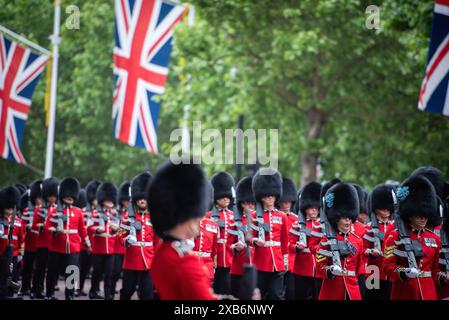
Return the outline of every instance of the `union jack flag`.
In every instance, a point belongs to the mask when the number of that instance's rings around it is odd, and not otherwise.
[[[423,111],[436,113],[440,113],[444,115],[449,116],[449,28],[449,0],[436,0],[434,7],[434,15],[433,19],[432,30],[426,69],[426,74],[421,87],[419,98],[418,108]]]
[[[0,141],[0,151],[3,158],[25,164],[26,162],[21,150],[21,146],[24,128],[28,115],[32,100],[32,96],[39,79],[40,75],[43,70],[49,56],[36,54],[30,50],[23,47],[15,42],[9,40],[0,33]]]
[[[114,77],[115,89],[113,95],[113,124],[114,134],[117,139],[131,146],[143,148],[154,154],[158,154],[157,141],[157,124],[160,107],[158,97],[164,92],[167,79],[169,61],[172,48],[173,28],[183,17],[184,7],[173,3],[160,0],[115,0],[115,36],[114,59]]]

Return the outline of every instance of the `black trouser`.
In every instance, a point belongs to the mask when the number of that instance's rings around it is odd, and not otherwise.
[[[379,280],[379,287],[380,288],[376,289],[375,288],[371,289],[366,288],[365,298],[368,300],[390,300],[390,292],[391,286],[390,281],[386,280]]]
[[[283,298],[282,294],[283,288],[283,282],[284,272],[276,272],[278,271],[271,272],[257,271],[258,277],[258,287],[261,294],[262,300],[282,300]]]
[[[3,300],[7,298],[9,294],[7,286],[7,280],[10,275],[10,265],[6,260],[7,257],[4,253],[0,258],[0,267],[4,270],[0,270],[0,300]]]
[[[88,253],[85,249],[80,252],[80,262],[79,260],[80,266],[80,288],[81,292],[84,288],[84,286],[85,280],[90,271],[90,270],[92,263],[92,254]]]
[[[242,277],[241,275],[230,274],[230,281],[231,293],[233,296],[238,298],[241,299],[240,294],[240,284]]]
[[[30,290],[31,286],[31,281],[33,273],[33,266],[36,254],[35,252],[26,252],[24,253],[23,262],[22,279],[21,292],[26,292]]]
[[[71,269],[66,268],[69,266],[79,267],[79,253],[67,254],[58,253],[49,251],[48,256],[48,269],[46,285],[46,297],[53,297],[56,285],[60,274],[63,273],[65,276],[66,283],[65,284],[65,299],[73,299],[74,295],[75,283],[77,281],[67,283],[67,278],[74,275]]]
[[[230,274],[230,268],[217,267],[215,270],[214,277],[213,289],[216,294],[223,294],[227,295],[231,293]]]
[[[47,269],[48,253],[48,249],[46,248],[38,248],[36,252],[33,279],[33,292],[36,293],[40,293],[42,294],[44,290],[44,282]]]
[[[113,262],[112,277],[112,294],[115,294],[116,289],[116,285],[118,281],[123,270],[122,265],[123,267],[124,255],[125,254],[114,254]]]
[[[120,292],[120,300],[130,300],[136,289],[138,286],[138,295],[140,300],[153,300],[153,285],[149,269],[145,271],[129,270],[124,269],[123,272],[123,287]]]
[[[322,279],[312,277],[304,276],[293,274],[295,291],[295,300],[316,300],[319,295],[321,287]]]
[[[365,276],[364,274],[360,274],[357,278],[360,290],[362,301],[365,298],[366,290]]]
[[[292,273],[289,271],[287,271],[284,276],[284,285],[283,283],[284,289],[283,287],[284,294],[284,298],[287,300],[294,300],[295,294],[295,285]]]
[[[92,259],[93,269],[91,287],[90,292],[99,292],[100,281],[104,278],[104,294],[106,299],[110,298],[112,294],[111,289],[112,277],[113,255],[111,254],[93,254]]]

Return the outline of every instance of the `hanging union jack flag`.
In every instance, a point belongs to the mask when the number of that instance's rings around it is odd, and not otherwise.
[[[421,87],[419,98],[418,108],[424,111],[438,113],[449,116],[449,28],[449,0],[436,0],[434,7],[434,15],[426,70],[426,74]]]
[[[47,55],[40,55],[33,52],[12,41],[8,40],[4,35],[0,33],[0,140],[0,151],[3,158],[25,164],[26,161],[21,151],[21,145],[25,123],[27,119],[32,100],[32,96],[40,76],[48,59]]]
[[[181,20],[184,12],[184,7],[173,3],[159,0],[115,0],[115,36],[114,59],[114,78],[115,88],[113,96],[113,124],[114,134],[117,139],[129,145],[146,149],[152,153],[157,154],[157,123],[160,107],[160,103],[157,98],[164,92],[168,73],[168,66],[172,47],[173,31],[174,26]]]

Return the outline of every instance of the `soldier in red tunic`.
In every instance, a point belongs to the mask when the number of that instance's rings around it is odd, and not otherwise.
[[[359,205],[359,201],[356,189],[352,185],[343,183],[337,183],[328,190],[324,197],[325,201],[324,216],[327,220],[325,224],[325,234],[321,240],[316,256],[318,266],[325,274],[319,296],[319,300],[361,300],[361,293],[357,277],[358,277],[362,268],[363,260],[363,246],[362,239],[352,231],[352,225],[356,220],[360,211]]]
[[[150,273],[154,252],[154,246],[155,240],[152,223],[148,209],[146,197],[146,191],[151,179],[151,173],[145,172],[133,178],[130,185],[131,193],[131,205],[129,215],[129,222],[124,222],[120,225],[123,230],[121,233],[124,238],[126,248],[123,267],[123,287],[120,294],[120,300],[130,300],[137,288],[140,300],[152,300],[154,296],[153,289],[153,285]]]
[[[317,299],[320,289],[323,275],[317,269],[315,252],[323,235],[320,228],[319,213],[321,205],[320,196],[322,184],[315,182],[311,182],[303,187],[298,196],[298,216],[302,215],[301,219],[297,219],[290,229],[289,242],[289,252],[293,252],[295,258],[292,268],[292,272],[295,284],[295,300],[312,300]]]
[[[383,253],[385,246],[384,240],[387,231],[394,223],[392,215],[394,211],[394,207],[392,193],[395,188],[391,185],[383,184],[375,187],[370,196],[371,205],[370,222],[368,223],[365,234],[363,238],[364,242],[364,253],[367,263],[366,271],[367,281],[366,294],[365,296],[367,300],[389,300],[390,294],[390,282],[383,270]]]
[[[51,211],[45,225],[45,230],[51,234],[50,242],[48,248],[49,252],[48,257],[48,271],[46,285],[46,299],[52,300],[56,299],[54,295],[55,287],[59,276],[62,271],[65,275],[66,282],[65,293],[65,300],[74,300],[75,281],[67,281],[67,278],[77,272],[74,267],[78,268],[79,262],[79,253],[81,249],[81,242],[85,242],[86,246],[90,249],[90,241],[88,237],[84,222],[84,218],[81,209],[74,206],[75,201],[78,197],[80,186],[78,181],[74,178],[65,178],[61,183],[59,187],[59,197],[60,205],[57,211]]]
[[[245,236],[248,227],[247,214],[253,214],[255,210],[255,203],[252,191],[252,177],[248,176],[241,179],[237,185],[236,190],[236,211],[234,215],[234,223],[228,231],[229,235],[228,240],[228,247],[231,248],[233,255],[232,263],[230,271],[231,279],[231,294],[236,297],[242,298],[242,278],[244,274],[244,265],[253,262],[254,248],[250,247],[250,251],[249,260],[246,250],[248,244],[246,243]]]
[[[56,211],[56,204],[58,193],[59,180],[55,178],[47,178],[42,183],[42,196],[43,204],[37,211],[36,209],[33,217],[32,232],[37,235],[36,252],[33,274],[31,298],[43,299],[44,282],[47,270],[48,252],[48,248],[51,238],[51,233],[44,228],[50,214]]]
[[[155,286],[162,300],[213,300],[217,298],[213,293],[209,279],[207,267],[200,261],[200,257],[193,252],[194,243],[193,239],[199,235],[199,223],[207,208],[210,190],[204,173],[200,166],[195,164],[180,164],[176,165],[167,160],[158,170],[148,190],[148,202],[150,207],[155,232],[164,240],[155,255],[151,271]]]
[[[203,263],[207,266],[209,273],[209,277],[212,284],[214,277],[214,262],[216,258],[217,252],[217,244],[219,229],[218,224],[210,219],[205,217],[200,220],[199,225],[199,236],[195,238],[195,245],[193,249],[194,253],[198,255]]]
[[[36,249],[38,234],[36,231],[32,229],[33,219],[35,213],[39,211],[42,201],[42,195],[41,190],[42,180],[38,180],[33,182],[27,192],[21,197],[24,202],[24,207],[22,211],[22,219],[25,241],[23,264],[22,277],[21,296],[30,296],[31,283],[33,272],[33,268],[37,247]]]
[[[287,216],[287,230],[290,231],[293,224],[297,222],[298,217],[293,211],[296,203],[297,191],[295,183],[289,178],[283,176],[283,184],[282,188],[283,192],[279,200],[279,207],[281,212]],[[287,300],[294,300],[294,281],[293,276],[291,272],[293,268],[295,257],[295,253],[293,250],[289,250],[287,264],[287,268],[286,272],[284,276],[284,298]]]
[[[125,252],[125,242],[123,234],[119,232],[115,239],[114,256],[113,260],[112,279],[112,293],[115,294],[116,292],[116,285],[123,271],[123,264]],[[119,225],[123,223],[129,223],[128,216],[128,211],[130,196],[129,190],[130,188],[130,182],[126,181],[119,186],[118,193],[117,201],[118,207],[114,218]]]
[[[282,191],[282,178],[280,174],[277,170],[270,168],[262,168],[255,175],[252,182],[252,188],[256,204],[256,212],[253,217],[254,224],[254,228],[252,244],[255,248],[254,257],[254,263],[257,269],[258,287],[261,293],[262,299],[279,300],[283,299],[283,276],[287,266],[288,256],[288,225],[287,216],[275,208],[275,201],[280,198]]]
[[[89,294],[89,299],[102,299],[113,300],[112,283],[112,271],[116,237],[119,229],[119,225],[115,219],[115,209],[117,197],[117,188],[113,183],[105,182],[98,187],[96,196],[98,203],[97,211],[91,217],[92,224],[88,228],[88,232],[92,238],[92,261],[93,267],[91,287]],[[104,281],[104,296],[99,295],[99,290],[100,282],[103,277]]]
[[[229,174],[225,172],[218,172],[210,179],[214,190],[214,206],[211,211],[206,216],[213,221],[217,223],[220,231],[218,235],[217,244],[217,249],[216,266],[213,287],[216,294],[230,294],[230,269],[232,262],[232,252],[227,243],[227,239],[229,235],[228,231],[234,222],[233,213],[228,207],[232,206],[231,200],[233,197],[233,192],[235,183],[233,177]]]
[[[439,219],[438,213],[438,202],[435,189],[428,179],[420,175],[415,175],[407,179],[396,191],[400,219],[396,221],[394,230],[390,232],[385,242],[384,263],[383,267],[386,274],[392,281],[391,300],[437,300],[437,295],[435,285],[438,281],[445,284],[449,284],[449,279],[446,274],[439,272],[439,253],[441,245],[439,237],[432,231],[426,228],[427,225],[435,225],[435,221]],[[411,251],[404,247],[404,243],[407,239],[411,240]],[[412,258],[407,260],[407,252],[410,257]]]

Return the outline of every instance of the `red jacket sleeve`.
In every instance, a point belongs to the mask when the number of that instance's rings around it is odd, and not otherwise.
[[[384,257],[383,270],[386,275],[392,280],[401,280],[397,268],[402,267],[399,265],[397,256],[393,254],[393,250],[396,248],[395,241],[399,240],[398,233],[397,231],[392,231],[388,233],[388,237],[385,240]]]
[[[288,219],[286,215],[284,215],[282,216],[283,222],[282,220],[281,237],[281,248],[283,255],[288,254],[289,250],[288,248],[289,244],[289,240],[288,233],[289,233],[288,226]]]

